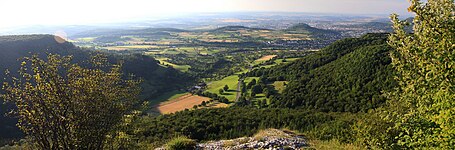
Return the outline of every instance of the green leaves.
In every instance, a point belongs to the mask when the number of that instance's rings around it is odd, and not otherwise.
[[[454,66],[455,62],[455,46],[452,41],[455,41],[455,20],[454,15],[455,5],[453,0],[433,0],[423,3],[418,0],[413,0],[409,9],[416,14],[414,19],[413,34],[405,33],[404,28],[408,23],[399,20],[397,15],[391,16],[395,31],[389,38],[389,44],[396,49],[391,55],[394,67],[397,72],[397,77],[400,87],[390,94],[392,95],[389,106],[391,109],[382,117],[389,121],[395,123],[394,129],[401,132],[398,138],[401,145],[409,148],[426,147],[437,147],[445,149],[455,149],[455,137],[453,116],[455,93],[455,70]]]
[[[76,64],[71,63],[72,57],[48,54],[46,59],[42,59],[35,55],[31,57],[26,57],[22,63],[22,67],[19,72],[21,76],[17,78],[11,77],[11,83],[4,84],[4,89],[6,93],[2,96],[5,100],[16,104],[17,108],[15,112],[19,119],[18,125],[37,145],[40,149],[98,149],[102,147],[107,134],[118,124],[122,121],[123,115],[130,111],[132,106],[137,102],[137,96],[140,91],[139,85],[140,81],[132,79],[125,79],[121,70],[122,65],[108,65],[101,55],[96,57],[101,60],[92,65],[96,68],[85,68]]]

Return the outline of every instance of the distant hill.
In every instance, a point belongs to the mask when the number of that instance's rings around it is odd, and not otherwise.
[[[410,17],[404,20],[409,23],[410,23],[410,26],[405,27],[405,31],[410,32],[408,33],[413,33],[414,31],[413,30],[413,26],[414,22],[413,22],[415,18],[414,17]]]
[[[367,22],[369,23],[360,24],[365,27],[370,28],[377,30],[384,30],[386,32],[391,32],[393,31],[392,27],[392,23],[386,22]]]
[[[386,44],[387,34],[368,34],[360,38],[353,38],[341,40],[334,43],[318,52],[314,53],[292,63],[273,68],[254,71],[250,74],[261,75],[271,81],[286,79],[289,83],[283,93],[271,101],[271,106],[276,107],[295,108],[304,107],[326,111],[351,112],[366,111],[373,108],[376,108],[385,102],[385,99],[382,92],[389,90],[394,87],[395,83],[392,76],[393,72],[388,52],[392,49]]]
[[[69,54],[75,52],[74,50],[77,49],[73,44],[67,42],[61,43],[57,42],[54,36],[50,35],[13,35],[11,36],[0,36],[0,54],[1,52],[0,59],[0,77],[4,77],[4,70],[8,68],[9,69],[17,70],[20,65],[20,63],[16,60],[21,57],[29,56],[29,53],[39,53],[43,54],[48,53]]]
[[[413,23],[413,20],[416,18],[412,17],[408,17],[410,18],[407,18],[404,20],[410,23]]]
[[[335,31],[322,29],[316,28],[304,23],[299,23],[299,24],[292,26],[282,31],[284,31],[290,33],[298,34],[305,33],[313,36],[314,37],[318,37],[318,38],[322,37],[335,36],[341,36],[341,34],[339,32]]]
[[[16,73],[20,66],[20,61],[17,59],[34,54],[38,54],[43,57],[47,53],[51,53],[63,55],[73,55],[74,62],[83,65],[89,59],[91,54],[93,51],[81,49],[68,42],[57,42],[54,35],[16,35],[12,36],[0,36],[0,83],[3,83],[5,76],[4,72],[7,68],[12,74]],[[161,93],[183,88],[192,78],[189,77],[177,70],[170,68],[161,67],[156,60],[150,57],[141,55],[119,55],[107,54],[110,62],[115,63],[120,60],[124,61],[123,71],[127,74],[133,74],[140,78],[144,78],[142,98],[148,98],[157,96]],[[15,125],[16,120],[9,118],[5,118],[4,115],[8,108],[11,108],[11,105],[3,105],[0,101],[0,145],[2,138],[12,138],[22,136]]]

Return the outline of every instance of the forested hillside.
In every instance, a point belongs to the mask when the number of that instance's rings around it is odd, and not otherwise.
[[[72,55],[74,62],[84,65],[94,53],[91,51],[81,49],[68,42],[56,42],[63,39],[51,35],[17,35],[13,36],[0,36],[0,80],[3,84],[5,76],[5,70],[8,69],[15,76],[21,64],[20,58],[37,54],[44,56],[48,53],[63,55]],[[142,85],[143,91],[142,98],[149,98],[157,96],[161,93],[182,88],[191,81],[191,78],[180,72],[174,69],[162,67],[158,65],[158,61],[150,57],[139,55],[116,55],[106,54],[111,63],[123,62],[123,71],[127,74],[133,74],[138,78],[142,78],[144,81]],[[21,135],[15,124],[15,119],[3,116],[11,106],[1,104],[0,114],[0,138],[9,138],[20,137]]]
[[[335,139],[344,142],[350,143],[355,141],[361,130],[352,130],[356,122],[365,120],[365,112],[378,107],[385,103],[382,91],[389,90],[396,85],[392,77],[393,72],[390,63],[389,53],[391,49],[386,42],[387,34],[370,34],[363,37],[341,40],[322,50],[304,57],[296,62],[270,68],[254,70],[246,75],[260,77],[258,85],[286,79],[289,81],[286,89],[280,94],[271,95],[271,108],[257,108],[253,105],[239,105],[234,107],[222,109],[200,109],[156,117],[141,117],[136,120],[132,127],[126,131],[130,137],[140,139],[137,144],[144,144],[155,147],[176,136],[184,136],[201,141],[234,138],[251,135],[262,129],[273,128],[284,128],[299,131],[310,137],[325,140]]]
[[[5,69],[12,69],[16,70],[20,65],[18,58],[30,55],[30,53],[47,53],[45,52],[54,53],[67,54],[77,52],[73,50],[77,48],[72,44],[67,42],[63,43],[58,43],[54,38],[54,36],[48,35],[18,35],[14,36],[0,36],[0,71],[0,75],[3,80]]]
[[[395,86],[393,79],[393,72],[390,64],[391,60],[389,56],[390,47],[386,44],[387,34],[369,34],[359,38],[354,38],[341,40],[315,53],[305,57],[292,63],[268,69],[259,69],[247,74],[250,76],[257,76],[265,79],[269,82],[284,80],[289,82],[282,94],[277,94],[271,102],[270,107],[294,108],[303,107],[325,111],[349,112],[368,111],[369,109],[376,108],[385,102],[383,92],[389,90]]]

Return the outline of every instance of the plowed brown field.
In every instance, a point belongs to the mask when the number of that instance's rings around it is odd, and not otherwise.
[[[172,113],[183,110],[193,108],[194,105],[198,105],[202,103],[202,101],[204,101],[208,102],[210,99],[210,98],[194,95],[188,94],[178,98],[168,101],[161,103],[160,104],[155,106],[154,110],[162,114],[167,114]]]

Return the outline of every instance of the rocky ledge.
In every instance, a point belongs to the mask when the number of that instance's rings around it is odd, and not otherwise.
[[[267,129],[269,130],[264,130],[252,137],[247,137],[229,140],[211,141],[213,142],[201,143],[197,144],[197,149],[204,150],[230,150],[251,149],[278,149],[276,150],[285,149],[301,149],[308,148],[308,143],[306,139],[302,136],[297,135],[292,132],[274,129]]]

